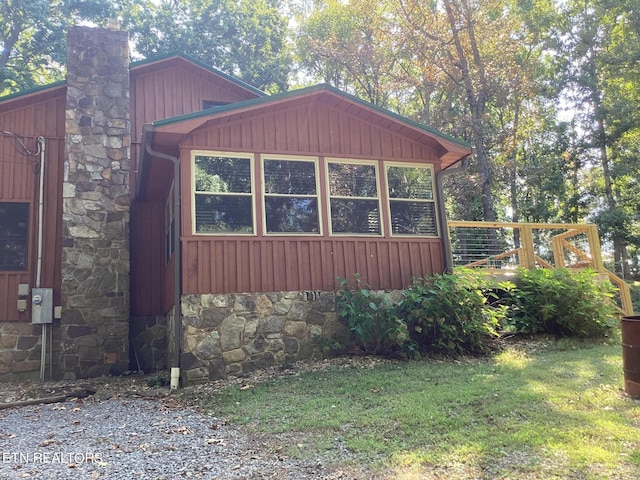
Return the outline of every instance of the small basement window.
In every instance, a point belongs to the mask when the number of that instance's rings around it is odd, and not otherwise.
[[[240,155],[229,155],[206,152],[193,155],[195,222],[195,233],[204,234],[251,234],[255,233],[254,224],[253,197],[253,161],[251,157],[244,157]]]
[[[0,271],[23,271],[27,269],[28,234],[29,214],[29,203],[16,203],[0,202]]]
[[[386,167],[392,235],[412,235],[437,237],[438,233],[433,181],[434,177],[432,166],[410,166],[388,165]]]

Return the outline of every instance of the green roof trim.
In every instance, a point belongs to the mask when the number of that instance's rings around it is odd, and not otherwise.
[[[202,68],[227,80],[261,97],[267,96],[266,93],[235,77],[225,73],[215,68],[196,58],[189,55],[177,52],[171,52],[166,54],[158,55],[130,63],[130,69],[175,57],[179,57]],[[0,97],[0,102],[17,98],[23,96],[66,85],[66,80],[61,80],[50,84],[38,86]]]
[[[44,91],[66,85],[66,80],[62,80],[50,84],[33,87],[22,91],[6,95],[7,96],[0,97],[0,102],[17,98],[39,92]]]
[[[222,71],[190,55],[175,51],[157,55],[141,60],[130,62],[130,69],[161,61],[175,57],[179,57],[225,79],[260,96],[266,96],[266,93],[237,78]]]
[[[327,84],[319,84],[312,86],[303,88],[269,96],[233,103],[228,105],[220,106],[183,115],[155,121],[151,124],[155,126],[163,126],[209,115],[227,112],[232,112],[238,109],[266,104],[272,102],[294,97],[304,95],[317,91],[326,91],[348,99],[363,106],[374,110],[382,114],[400,122],[428,133],[455,143],[465,148],[471,148],[471,145],[467,142],[443,133],[435,129],[383,108],[340,90]]]

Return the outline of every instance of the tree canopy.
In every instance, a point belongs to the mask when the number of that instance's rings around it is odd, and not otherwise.
[[[64,77],[64,63],[66,52],[66,30],[68,25],[83,21],[90,21],[101,25],[113,16],[113,6],[109,0],[4,0],[0,5],[0,94],[5,94],[48,83]]]

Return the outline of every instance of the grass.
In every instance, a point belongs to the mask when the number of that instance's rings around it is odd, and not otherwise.
[[[618,345],[549,341],[512,346],[491,359],[465,359],[457,361],[383,362],[367,367],[362,363],[301,374],[278,377],[249,389],[227,388],[207,407],[214,413],[258,432],[288,435],[296,440],[288,443],[288,454],[296,457],[331,456],[346,450],[351,461],[377,471],[391,471],[389,478],[558,478],[640,478],[640,403],[623,395],[621,349]]]

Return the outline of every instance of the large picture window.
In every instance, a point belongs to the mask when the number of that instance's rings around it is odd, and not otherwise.
[[[380,205],[378,189],[377,170],[375,164],[348,163],[329,161],[328,166],[329,200],[330,205],[331,231],[335,234],[360,234],[381,235]]]
[[[22,271],[27,269],[28,234],[29,212],[29,204],[25,203],[14,203],[0,202],[0,271]]]
[[[250,157],[219,155],[213,153],[209,154],[195,154],[193,164],[194,178],[195,232],[205,234],[219,234],[223,233],[246,234],[251,234],[255,233],[254,224],[253,202],[252,161]]]
[[[264,186],[264,205],[266,233],[309,233],[316,234],[320,233],[318,205],[317,164],[314,160],[280,159],[265,158],[263,164]]]
[[[433,169],[429,166],[386,166],[392,235],[403,235],[438,236],[433,180]]]

